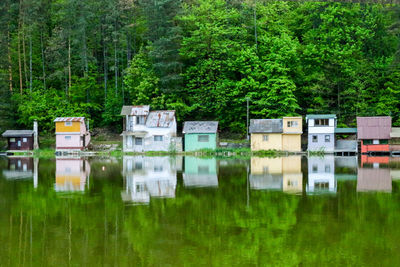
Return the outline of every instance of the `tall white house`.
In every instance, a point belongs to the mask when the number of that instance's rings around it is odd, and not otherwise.
[[[308,151],[318,151],[322,150],[325,152],[329,152],[333,153],[335,149],[335,130],[337,122],[337,118],[335,114],[314,114],[306,116],[306,120],[308,127]]]
[[[181,146],[181,139],[176,137],[177,133],[177,125],[174,110],[164,110],[150,111],[150,105],[142,105],[140,106],[123,106],[121,113],[124,119],[124,130],[121,135],[123,138],[123,152],[130,152],[161,151],[178,150]],[[177,148],[177,141],[179,145]]]

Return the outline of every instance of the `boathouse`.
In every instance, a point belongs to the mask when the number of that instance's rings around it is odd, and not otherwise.
[[[391,132],[391,116],[382,116],[380,117],[357,117],[357,138],[361,143],[361,153],[370,154],[381,153],[390,153],[389,143]]]
[[[335,130],[337,122],[337,118],[335,114],[314,114],[306,116],[306,121],[308,125],[308,151],[322,151],[330,153],[333,153],[335,149]]]
[[[274,150],[294,152],[300,152],[301,150],[302,119],[302,117],[284,117],[281,119],[254,119],[250,120],[250,126],[249,131],[251,135],[251,151],[268,150]]]
[[[34,131],[32,130],[7,130],[1,135],[5,138],[7,138],[7,150],[11,151],[16,150],[14,151],[29,150],[33,150],[34,136]]]
[[[174,110],[162,110],[150,111],[150,105],[143,105],[139,106],[122,106],[121,115],[124,119],[124,130],[121,135],[123,138],[123,152],[130,152],[161,151],[169,151],[173,150],[177,151],[181,151],[182,144],[181,138],[177,138],[177,125]]]
[[[83,150],[87,148],[90,143],[91,136],[90,135],[89,129],[86,125],[84,117],[59,117],[54,120],[55,124],[56,144],[56,150],[58,151],[79,150]]]
[[[218,132],[218,121],[186,121],[183,126],[184,142],[184,151],[194,151],[204,149],[209,149],[214,150],[217,148]]]

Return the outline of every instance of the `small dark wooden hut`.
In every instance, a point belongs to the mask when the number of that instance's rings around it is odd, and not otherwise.
[[[1,135],[5,138],[7,138],[8,142],[7,150],[33,150],[34,136],[34,131],[32,130],[7,130]]]

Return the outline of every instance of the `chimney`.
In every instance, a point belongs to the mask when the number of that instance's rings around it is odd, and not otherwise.
[[[34,136],[34,149],[39,149],[38,140],[38,125],[37,120],[34,120],[33,126]]]

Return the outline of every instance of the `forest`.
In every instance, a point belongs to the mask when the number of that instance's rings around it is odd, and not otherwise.
[[[15,128],[32,128],[32,120],[38,120],[41,132],[52,132],[54,128],[53,118],[60,116],[84,116],[90,119],[90,126],[109,128],[118,133],[122,127],[120,112],[122,105],[150,104],[152,109],[175,109],[179,125],[186,120],[219,120],[222,131],[241,134],[246,132],[247,99],[251,118],[277,118],[283,116],[313,113],[337,113],[340,126],[354,126],[356,116],[391,115],[394,125],[400,126],[400,4],[251,0],[2,0],[0,8],[0,130]]]

